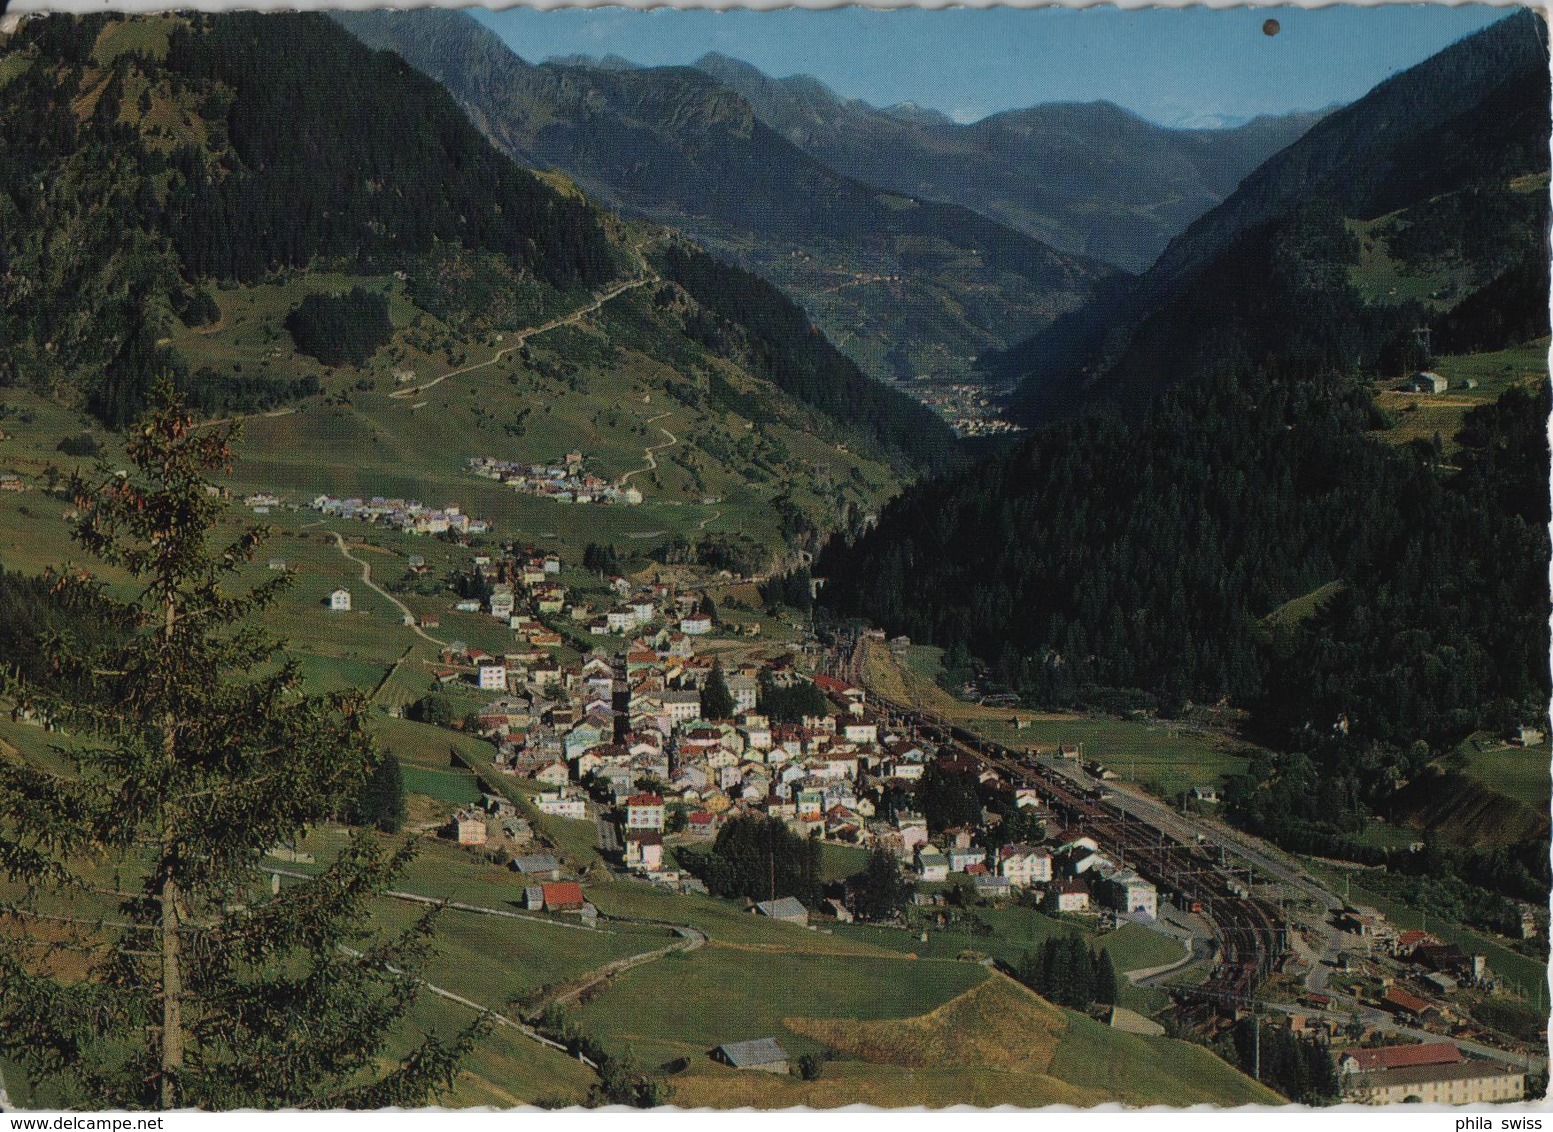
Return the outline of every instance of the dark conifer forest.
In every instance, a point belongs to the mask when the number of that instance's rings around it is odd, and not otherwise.
[[[1456,435],[1387,443],[1396,422],[1375,394],[1441,353],[1503,350],[1547,335],[1547,73],[1540,26],[1514,15],[1371,92],[1270,162],[1170,248],[1151,272],[1063,321],[1030,349],[1077,368],[1044,401],[1038,372],[1015,402],[1065,408],[1014,448],[891,502],[876,528],[849,542],[836,537],[814,568],[823,607],[947,649],[945,663],[1013,687],[1030,706],[1175,715],[1195,704],[1242,709],[1245,736],[1277,753],[1231,785],[1228,812],[1241,823],[1299,850],[1372,858],[1353,838],[1398,789],[1470,735],[1544,718],[1548,699],[1548,383],[1514,386],[1466,414]],[[1517,897],[1547,885],[1546,859],[1436,857],[1441,872]],[[1374,282],[1377,256],[1392,270],[1441,281],[1414,299]],[[1479,923],[1505,920],[1501,907],[1474,914]]]
[[[1514,390],[1469,416],[1456,471],[1447,470],[1431,444],[1391,448],[1369,433],[1374,407],[1359,382],[1258,376],[1173,390],[1136,426],[1099,413],[1037,436],[1004,456],[914,492],[887,507],[878,528],[851,545],[833,544],[818,566],[826,607],[947,648],[963,647],[1038,706],[1085,707],[1128,702],[1175,712],[1188,702],[1228,700],[1252,707],[1257,734],[1276,744],[1337,751],[1404,748],[1420,738],[1437,751],[1474,730],[1536,715],[1547,695],[1545,599],[1547,457],[1542,430],[1547,394]],[[1276,630],[1264,620],[1285,603],[1336,581],[1342,585],[1317,613],[1290,630]]]
[[[345,294],[309,295],[286,318],[286,327],[298,350],[330,366],[349,364],[359,366],[365,363],[377,349],[387,341],[392,331],[386,297],[357,287]]]
[[[929,471],[944,471],[959,461],[953,434],[939,416],[903,394],[866,377],[855,364],[810,326],[802,310],[770,283],[752,273],[723,262],[701,251],[673,248],[661,257],[660,270],[694,297],[705,310],[687,326],[687,334],[719,353],[737,352],[746,355],[753,370],[796,399],[860,429],[887,450],[904,454],[915,465]]]
[[[200,326],[218,315],[206,284],[258,281],[275,272],[326,264],[361,271],[397,270],[449,243],[504,257],[513,271],[559,289],[597,286],[620,267],[597,210],[579,197],[559,193],[500,154],[480,135],[442,88],[389,53],[371,53],[324,16],[247,14],[195,18],[172,32],[164,60],[133,50],[118,54],[100,91],[82,92],[80,75],[109,16],[26,20],[8,45],[15,56],[38,60],[12,75],[5,88],[11,112],[0,116],[0,382],[52,392],[78,385],[89,412],[110,426],[121,426],[141,409],[154,376],[168,373],[203,409],[256,408],[315,390],[256,377],[239,388],[202,388],[163,340],[168,318]],[[144,133],[120,115],[128,89],[190,109],[177,129]],[[91,98],[91,114],[76,113],[82,98]],[[321,84],[322,73],[350,79]]]

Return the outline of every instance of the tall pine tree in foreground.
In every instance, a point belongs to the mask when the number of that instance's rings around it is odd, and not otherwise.
[[[19,1063],[35,1083],[50,1082],[67,1105],[96,1108],[374,1107],[422,1104],[446,1088],[484,1021],[450,1039],[426,1035],[406,1051],[388,1042],[416,998],[433,927],[429,916],[392,939],[364,930],[369,902],[405,864],[410,850],[388,851],[363,832],[318,877],[273,891],[260,863],[265,851],[349,810],[379,765],[359,694],[302,694],[296,666],[253,620],[275,599],[288,576],[243,590],[234,575],[252,559],[266,532],[248,528],[224,545],[213,540],[222,505],[205,476],[230,464],[232,430],[198,428],[165,384],[150,414],[128,432],[129,473],[103,471],[97,483],[77,478],[77,542],[132,583],[110,593],[83,571],[63,570],[54,575],[57,600],[103,602],[123,629],[105,655],[58,634],[46,646],[52,678],[45,687],[6,673],[4,691],[16,706],[44,717],[64,736],[49,761],[0,760],[0,868],[8,880],[0,906],[0,1053]]]

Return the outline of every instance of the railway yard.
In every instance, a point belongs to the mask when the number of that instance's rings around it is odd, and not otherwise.
[[[1348,930],[1367,910],[1352,907],[1345,896],[1316,878],[1301,861],[1218,820],[1196,814],[1186,814],[1132,786],[1095,777],[1071,754],[1020,750],[979,734],[972,726],[921,706],[901,704],[870,688],[872,708],[886,723],[995,771],[1015,789],[1030,789],[1068,826],[1094,839],[1106,854],[1157,886],[1161,919],[1192,930],[1193,960],[1144,981],[1161,985],[1174,999],[1178,1016],[1189,1022],[1215,1014],[1299,1015],[1333,1031],[1346,1025],[1395,1040],[1431,1042],[1448,1035],[1462,1051],[1477,1057],[1514,1061],[1537,1073],[1547,1067],[1543,1049],[1453,1022],[1449,1010],[1419,1018],[1388,1010],[1368,994],[1349,993],[1335,983],[1334,972],[1353,970],[1353,952],[1362,948],[1367,966],[1383,974],[1383,986],[1417,971],[1377,956],[1372,942]],[[861,639],[839,639],[828,668],[853,684],[865,684]]]

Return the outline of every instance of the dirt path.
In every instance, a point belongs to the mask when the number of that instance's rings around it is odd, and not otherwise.
[[[652,282],[654,278],[650,276],[619,284],[595,298],[591,303],[575,311],[540,325],[519,332],[512,343],[500,349],[489,359],[449,371],[429,381],[389,393],[390,399],[402,399],[419,395],[448,379],[495,364],[508,354],[522,347],[529,338],[578,321],[601,308],[605,303],[624,293]]]
[[[438,986],[424,979],[417,979],[419,983],[435,996],[476,1011],[487,1017],[496,1025],[516,1030],[537,1043],[572,1056],[565,1046],[544,1036],[532,1027],[481,1004]],[[341,952],[359,959],[364,957],[362,952],[341,944],[336,944]],[[578,1053],[576,1058],[591,1069],[598,1070],[597,1063]],[[394,975],[403,975],[405,971],[385,963],[383,968]]]
[[[336,531],[330,530],[325,532],[334,538],[337,548],[343,557],[355,563],[361,567],[360,579],[363,584],[390,603],[399,610],[405,619],[405,626],[421,638],[442,648],[447,647],[447,643],[426,633],[411,610],[396,597],[380,587],[371,579],[371,564],[356,557],[347,550],[343,537]]]
[[[658,430],[667,438],[666,442],[655,445],[651,445],[644,448],[644,458],[646,462],[644,466],[624,473],[619,481],[620,486],[626,485],[632,476],[657,469],[656,451],[669,448],[678,444],[678,438],[660,425]],[[666,411],[648,419],[645,423],[650,424],[670,415],[672,411]]]
[[[228,417],[196,422],[193,427],[198,428],[211,427],[227,424],[236,424],[246,420],[262,418],[267,419],[278,418],[294,414],[299,410],[293,406],[269,411],[234,415]]]
[[[705,934],[696,929],[688,927],[675,927],[682,937],[675,942],[655,950],[614,960],[588,973],[577,982],[548,1000],[546,1005],[560,1005],[574,1001],[587,991],[630,970],[665,957],[672,953],[693,951],[708,943]]]

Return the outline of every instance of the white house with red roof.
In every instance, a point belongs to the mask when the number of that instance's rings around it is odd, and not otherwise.
[[[629,796],[626,800],[626,818],[625,827],[628,833],[633,830],[656,831],[661,833],[664,828],[666,815],[664,799],[656,793],[644,792]]]

